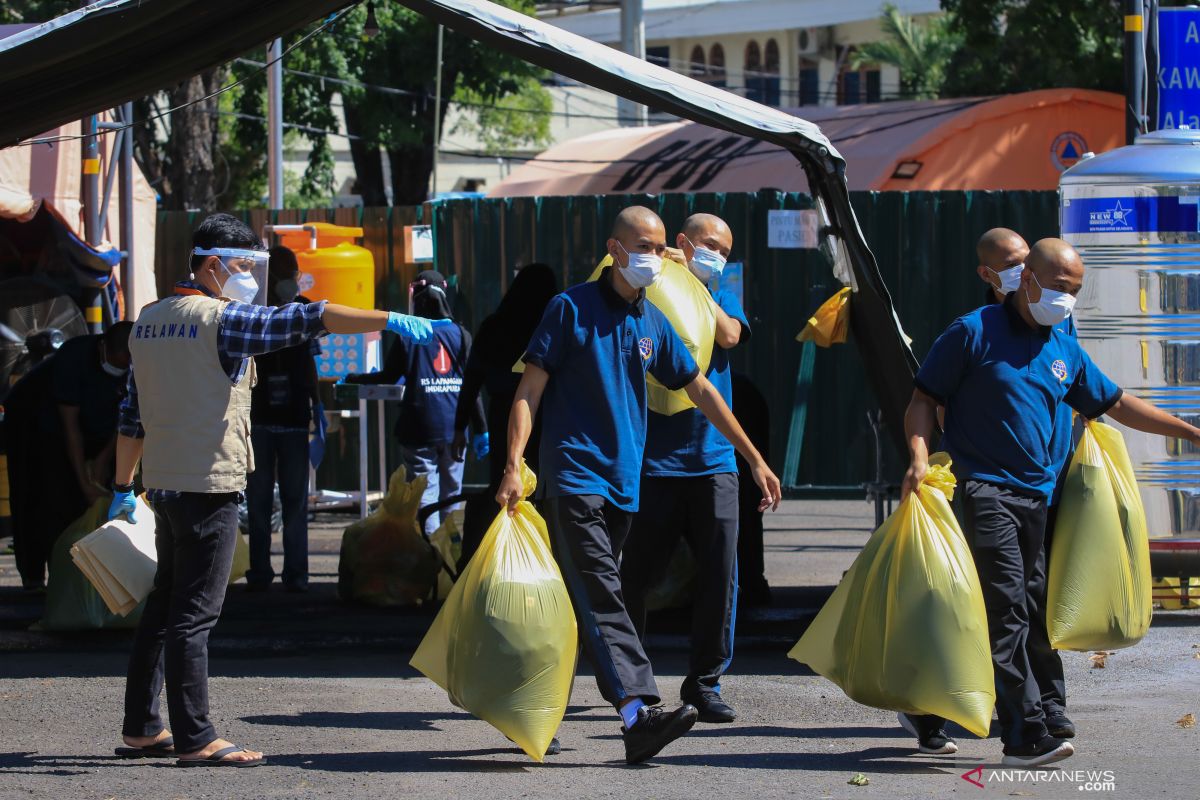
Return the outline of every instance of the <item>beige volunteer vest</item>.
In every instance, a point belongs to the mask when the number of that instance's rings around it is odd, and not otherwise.
[[[146,307],[139,316],[129,340],[142,424],[146,432],[142,460],[143,482],[146,488],[199,493],[220,493],[244,491],[253,462],[250,432],[251,389],[256,377],[252,358],[241,380],[234,386],[220,364],[217,344],[219,321],[228,301],[202,296],[172,296]]]

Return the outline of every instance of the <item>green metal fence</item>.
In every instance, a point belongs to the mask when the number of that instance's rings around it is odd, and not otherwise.
[[[601,257],[612,221],[621,209],[633,203],[650,206],[663,217],[671,239],[687,214],[703,211],[723,216],[735,234],[732,259],[745,264],[744,301],[754,332],[751,340],[734,351],[734,368],[747,373],[767,397],[771,410],[771,461],[777,472],[782,469],[802,347],[794,338],[812,312],[839,287],[819,251],[767,248],[767,210],[810,208],[811,200],[803,194],[763,191],[759,193],[634,195],[456,200],[415,208],[351,209],[247,213],[247,219],[258,228],[267,222],[328,221],[365,227],[366,246],[376,254],[380,307],[401,308],[416,265],[402,263],[402,226],[427,220],[433,225],[438,270],[457,279],[460,320],[473,328],[496,306],[518,267],[537,260],[553,266],[564,286],[585,279]],[[984,290],[974,273],[974,242],[984,230],[996,226],[1012,227],[1031,241],[1057,233],[1057,195],[1052,192],[853,192],[851,200],[919,358],[946,324],[982,301]],[[873,476],[874,445],[866,413],[876,407],[866,381],[866,370],[852,343],[816,352],[797,483],[854,487]],[[160,217],[158,241],[160,289],[181,273],[196,216],[166,211]],[[886,474],[897,478],[902,468],[890,447],[884,447]]]

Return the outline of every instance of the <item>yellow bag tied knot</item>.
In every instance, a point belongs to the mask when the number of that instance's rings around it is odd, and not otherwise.
[[[1134,645],[1147,633],[1153,612],[1147,523],[1134,472],[1120,431],[1103,423],[1088,422],[1067,471],[1049,556],[1047,592],[1047,624],[1050,641],[1054,648],[1081,651],[1113,650]]]
[[[987,737],[995,701],[994,678],[983,595],[970,551],[948,503],[955,485],[946,454],[935,454],[922,486],[937,490],[913,492],[871,537],[837,588],[789,655],[838,685],[851,699],[870,706],[913,714],[933,714],[955,721],[977,736]]]
[[[446,691],[452,703],[496,727],[540,763],[565,714],[577,660],[578,634],[570,598],[551,549],[545,523],[529,500],[521,500],[513,517],[502,507],[470,562],[464,569],[409,663]],[[528,497],[536,487],[536,475],[522,464],[523,497]]]
[[[844,287],[836,293],[818,308],[797,337],[797,341],[805,342],[812,341],[818,346],[823,347],[844,343],[847,339],[849,330],[849,313],[852,288]]]
[[[646,290],[646,298],[663,313],[694,359],[701,374],[707,374],[716,337],[716,304],[707,288],[684,265],[669,259],[664,259],[662,272],[656,282]],[[650,374],[646,376],[647,390],[647,404],[650,411],[669,416],[695,407],[683,389],[669,391]],[[589,277],[588,282],[597,280],[605,268],[612,265],[612,257],[606,255]]]

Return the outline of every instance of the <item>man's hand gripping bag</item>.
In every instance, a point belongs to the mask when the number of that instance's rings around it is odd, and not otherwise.
[[[660,310],[670,323],[695,361],[701,374],[707,374],[716,336],[716,304],[709,291],[691,272],[686,266],[670,259],[664,259],[662,272],[656,282],[646,290],[646,298]],[[647,375],[647,404],[650,411],[669,416],[695,407],[683,389],[668,390],[651,375]],[[612,265],[611,256],[605,256],[589,278],[589,282],[597,280],[605,268]]]
[[[565,714],[577,662],[577,624],[563,578],[552,555],[545,523],[528,500],[522,500],[511,518],[503,508],[489,528],[479,548],[454,585],[447,600],[409,663],[448,692],[451,702],[496,727],[540,763]],[[537,483],[533,472],[523,465],[524,498],[532,493]]]
[[[1147,633],[1152,617],[1152,580],[1150,571],[1147,522],[1133,470],[1121,433],[1106,424],[1091,422],[1086,426],[1068,470],[1049,554],[1047,626],[1051,643],[1055,648],[1082,651],[1116,649],[1134,645]]]
[[[983,596],[972,557],[949,504],[956,484],[944,454],[936,454],[919,491],[910,495],[871,537],[833,594],[789,655],[838,685],[852,699],[865,705],[913,714],[934,714],[955,721],[977,736],[987,737],[995,702],[994,679]]]

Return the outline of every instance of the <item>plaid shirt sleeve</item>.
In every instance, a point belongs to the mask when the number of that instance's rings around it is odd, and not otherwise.
[[[227,306],[221,319],[218,334],[218,351],[227,372],[236,381],[244,369],[244,359],[311,341],[328,333],[322,321],[326,301],[305,304],[293,303],[278,307],[260,306],[231,301]]]
[[[118,421],[118,432],[125,437],[140,439],[145,437],[145,433],[140,418],[140,412],[136,384],[132,367],[131,366],[127,381],[127,393],[120,406]]]

